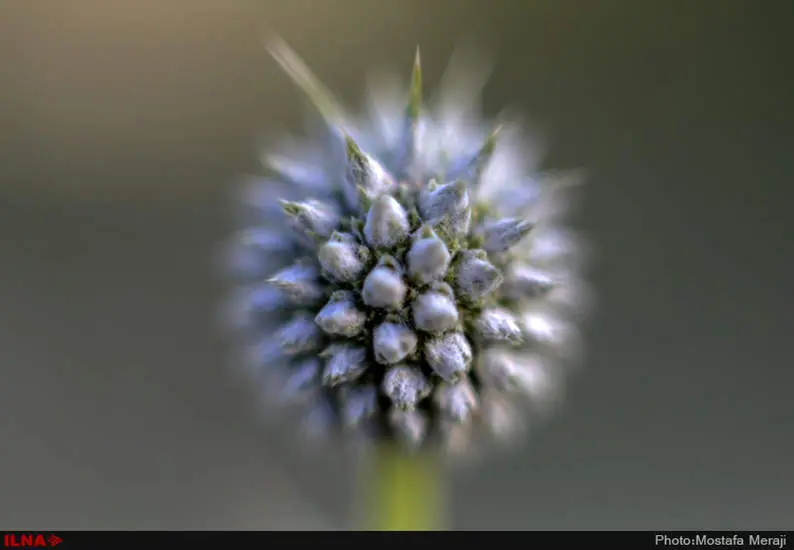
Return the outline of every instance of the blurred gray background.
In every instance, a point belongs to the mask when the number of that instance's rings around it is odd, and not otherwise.
[[[506,104],[520,107],[549,138],[548,167],[586,167],[591,175],[578,225],[594,239],[599,251],[592,273],[600,304],[586,331],[589,350],[585,367],[571,381],[568,404],[518,452],[453,478],[455,527],[532,529],[683,528],[791,528],[794,524],[794,363],[791,358],[792,192],[792,2],[668,1],[392,0],[168,1],[0,0],[0,525],[9,528],[343,528],[349,525],[352,469],[341,457],[296,455],[255,419],[245,393],[228,380],[228,349],[213,317],[223,288],[212,272],[213,247],[228,229],[230,187],[239,174],[258,170],[254,146],[260,138],[302,126],[303,100],[261,46],[269,32],[280,33],[349,105],[359,104],[367,71],[383,65],[408,70],[417,43],[422,47],[426,81],[431,88],[457,42],[475,36],[490,45],[498,60],[484,103],[492,115]]]

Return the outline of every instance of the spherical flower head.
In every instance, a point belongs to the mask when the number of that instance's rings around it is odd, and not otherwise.
[[[471,78],[450,79],[436,107],[422,104],[420,60],[417,52],[409,89],[401,106],[373,95],[373,112],[362,122],[345,114],[343,110],[291,49],[277,40],[270,51],[314,103],[322,121],[321,147],[300,147],[289,154],[266,154],[269,176],[248,190],[244,202],[249,214],[232,242],[230,259],[235,275],[236,326],[249,350],[247,357],[257,381],[282,403],[294,403],[302,410],[307,434],[350,435],[356,441],[391,441],[409,449],[471,450],[490,437],[509,438],[558,394],[565,366],[578,348],[576,327],[582,302],[581,245],[564,227],[562,220],[568,201],[569,180],[558,174],[531,174],[518,133],[501,124],[488,128],[471,107],[480,91]]]

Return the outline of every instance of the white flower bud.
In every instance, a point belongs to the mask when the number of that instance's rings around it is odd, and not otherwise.
[[[267,225],[272,218],[281,221],[282,209],[280,204],[274,198],[274,190],[281,196],[282,191],[290,186],[280,174],[274,174],[274,177],[265,177],[250,175],[243,176],[239,180],[240,186],[237,190],[233,206],[235,214],[239,216],[242,223],[242,227],[255,226],[259,229]]]
[[[417,448],[424,440],[427,434],[429,426],[429,422],[426,416],[421,412],[417,410],[403,410],[395,408],[390,411],[389,416],[390,423],[398,439],[411,448]]]
[[[485,425],[496,440],[504,443],[508,443],[521,434],[526,428],[525,419],[514,403],[504,398],[504,396],[492,391],[481,394],[480,403],[481,416]]]
[[[445,244],[427,224],[420,229],[414,242],[407,255],[408,270],[411,277],[421,284],[428,284],[433,281],[441,279],[446,273],[450,262],[451,256]]]
[[[526,259],[534,264],[545,266],[554,266],[565,264],[573,267],[582,263],[587,259],[587,251],[583,244],[576,235],[559,227],[542,226],[538,228],[526,245],[522,244]]]
[[[555,309],[573,320],[580,320],[586,317],[594,306],[594,292],[586,282],[573,276],[567,276],[560,279],[559,283],[554,286],[544,297],[545,302]]]
[[[453,219],[470,208],[470,199],[467,185],[462,181],[456,181],[451,183],[439,185],[432,181],[422,192],[419,199],[419,212],[426,221],[436,221],[445,217]]]
[[[493,348],[484,351],[481,355],[475,368],[478,376],[483,386],[501,392],[518,392],[537,401],[548,401],[550,396],[555,394],[553,379],[548,361],[539,355],[516,354]]]
[[[435,390],[434,399],[439,411],[449,419],[458,422],[464,422],[468,420],[476,409],[478,405],[477,395],[469,380],[465,378],[453,384],[443,383]]]
[[[383,392],[392,402],[394,406],[402,410],[411,410],[415,408],[420,401],[428,396],[431,391],[431,387],[429,383],[418,367],[414,367],[405,365],[398,365],[390,368],[386,373],[383,380],[382,387]]]
[[[497,192],[492,194],[491,199],[502,207],[498,210],[506,216],[520,215],[533,221],[537,220],[550,221],[554,222],[558,221],[573,208],[577,206],[577,193],[586,180],[586,174],[580,170],[568,170],[560,171],[554,170],[535,174],[531,176],[515,180],[513,185],[509,185],[499,188]]]
[[[551,274],[527,264],[515,262],[510,265],[506,271],[503,284],[500,288],[502,295],[511,300],[520,300],[524,298],[535,299],[542,297],[548,293],[555,286],[555,279]]]
[[[501,308],[489,308],[482,311],[474,323],[474,329],[477,335],[482,339],[488,341],[506,341],[516,344],[522,342],[522,329],[514,315],[508,310]]]
[[[455,327],[459,318],[457,307],[451,290],[448,285],[443,284],[418,296],[413,303],[413,318],[417,329],[433,333],[446,331]]]
[[[357,245],[352,235],[334,232],[328,242],[318,250],[318,258],[323,270],[333,279],[340,282],[351,282],[357,280],[364,270],[366,257],[366,248]]]
[[[294,158],[300,154],[297,151],[291,154],[264,153],[259,157],[263,165],[275,174],[277,178],[287,184],[299,187],[305,193],[317,193],[327,186],[327,176],[322,168],[302,159]],[[269,191],[268,186],[262,185],[265,192]]]
[[[366,420],[372,417],[377,410],[377,388],[372,385],[364,385],[364,386],[353,388],[347,388],[340,397],[341,405],[341,418],[344,426],[349,429],[355,428],[359,426]]]
[[[248,351],[245,358],[245,367],[255,374],[263,368],[268,368],[283,361],[285,356],[279,341],[271,335],[252,346]]]
[[[546,360],[539,356],[522,357],[521,367],[514,375],[514,385],[517,390],[532,400],[535,405],[548,406],[554,404],[554,400],[560,398],[560,390],[558,386],[559,376],[555,376]]]
[[[460,423],[450,419],[442,419],[438,424],[439,431],[443,436],[443,450],[458,463],[473,464],[475,459],[479,457],[482,450],[475,445],[473,435],[475,424],[471,422]]]
[[[503,350],[496,348],[492,348],[481,351],[475,368],[478,378],[483,385],[501,391],[509,390],[513,387],[518,367],[513,355]]]
[[[409,229],[409,224],[406,212],[397,200],[387,195],[381,195],[374,199],[367,215],[364,230],[364,235],[368,243],[373,247],[381,249],[391,248],[400,243],[407,236]]]
[[[256,284],[237,289],[230,298],[224,311],[225,319],[233,328],[242,330],[254,325],[263,317],[284,307],[287,303],[284,294],[278,289],[266,284]]]
[[[465,336],[461,333],[452,333],[444,336],[430,340],[425,344],[425,356],[428,364],[441,378],[448,382],[455,382],[469,369],[472,358],[472,350]]]
[[[290,373],[280,392],[279,399],[282,403],[289,403],[302,402],[314,395],[314,391],[319,387],[319,380],[321,369],[321,362],[316,358],[312,358],[301,362],[289,369]]]
[[[246,288],[243,293],[245,297],[248,306],[251,310],[259,312],[272,312],[285,304],[285,295],[278,289],[266,284],[257,284]]]
[[[403,304],[407,290],[397,263],[390,256],[383,256],[380,262],[369,274],[364,282],[362,290],[362,298],[367,305],[376,308],[384,308],[399,309]]]
[[[339,344],[335,344],[323,351],[319,356],[326,359],[326,364],[323,373],[323,385],[331,387],[336,386],[342,383],[354,381],[362,375],[367,369],[366,356],[366,349]]]
[[[382,364],[394,364],[399,362],[414,352],[418,343],[418,339],[415,333],[408,327],[402,324],[387,321],[379,325],[375,330],[373,334],[373,345],[375,357],[378,362]]]
[[[321,341],[321,333],[311,317],[307,315],[298,315],[293,318],[278,331],[278,338],[284,352],[291,355],[312,351]]]
[[[436,186],[430,185],[420,194],[419,203],[419,210],[424,220],[434,224],[445,218],[453,231],[460,234],[468,232],[471,219],[471,209],[469,191],[465,182],[457,181],[452,183]]]
[[[332,435],[335,425],[335,412],[333,407],[326,398],[322,397],[310,404],[305,416],[301,422],[300,431],[305,438],[309,441],[315,443],[325,442]]]
[[[232,241],[226,250],[226,260],[233,274],[245,278],[254,279],[260,279],[265,277],[274,257],[281,257],[292,251],[293,243],[290,239],[285,239],[283,235],[270,231],[258,229],[249,229],[241,232],[239,236]]]
[[[363,206],[360,195],[363,194],[366,198],[371,199],[379,195],[390,192],[394,188],[395,183],[382,166],[372,157],[362,152],[352,138],[345,136],[347,161],[345,169],[344,184],[345,196],[351,208],[359,209]]]
[[[528,341],[547,348],[567,358],[573,358],[578,350],[578,335],[575,327],[569,322],[546,311],[534,310],[526,313],[522,316],[521,321],[524,334]]]
[[[367,318],[366,314],[355,307],[354,298],[353,294],[348,291],[337,291],[331,297],[329,301],[317,315],[315,318],[315,322],[326,334],[352,337],[360,333],[365,323]]]
[[[493,292],[501,283],[503,279],[501,272],[487,261],[487,256],[484,252],[464,251],[456,267],[456,284],[458,292],[464,297],[471,301],[476,301]]]
[[[292,301],[296,303],[305,304],[313,303],[323,297],[323,289],[318,283],[319,272],[314,266],[298,263],[280,271],[270,278],[267,282],[282,290],[287,297]]]
[[[304,202],[299,202],[281,201],[282,207],[284,211],[290,218],[290,222],[292,226],[299,235],[313,238],[317,236],[324,238],[328,238],[338,226],[340,220],[337,212],[332,205],[322,202],[314,200]]]
[[[488,253],[502,253],[507,251],[519,242],[529,233],[534,225],[526,221],[515,218],[509,218],[488,222],[478,229],[478,234],[482,237],[484,242],[483,247]]]

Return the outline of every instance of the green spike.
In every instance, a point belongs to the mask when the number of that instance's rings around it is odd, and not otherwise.
[[[471,164],[474,168],[476,178],[479,179],[487,164],[490,160],[496,147],[498,137],[502,129],[502,125],[498,125],[494,127],[486,138],[482,146],[473,160]]]
[[[348,160],[353,162],[362,164],[366,162],[366,158],[365,156],[357,144],[349,134],[343,132],[344,137],[345,141],[346,153]]]
[[[305,93],[318,110],[322,117],[328,121],[338,124],[345,120],[344,110],[331,93],[314,74],[300,57],[282,38],[276,36],[271,38],[267,46],[268,51],[276,61],[301,90]]]
[[[422,221],[420,216],[416,208],[413,208],[408,211],[409,221],[412,231],[421,225]]]
[[[261,161],[265,169],[269,172],[284,180],[290,181],[289,177],[291,170],[291,160],[278,154],[265,152],[261,156]]]
[[[422,80],[420,54],[419,46],[417,46],[412,72],[409,96],[409,101],[407,109],[407,116],[411,122],[415,122],[419,117],[422,104]]]
[[[362,210],[367,211],[369,210],[372,204],[372,200],[366,190],[363,186],[358,185],[356,188],[359,204]]]
[[[408,101],[404,116],[402,134],[394,160],[399,167],[396,175],[402,179],[409,180],[417,174],[412,174],[417,135],[422,106],[422,83],[420,53],[417,47],[411,78]]]
[[[279,202],[281,206],[284,213],[290,216],[296,216],[300,214],[303,209],[303,207],[300,203],[291,201],[284,200],[280,200]]]
[[[356,179],[354,183],[358,188],[363,182],[359,179],[367,169],[368,163],[369,162],[367,157],[361,150],[356,142],[347,133],[343,133],[345,141],[345,147],[348,166],[348,170],[352,169]]]
[[[468,191],[468,186],[465,181],[461,180],[456,180],[452,185],[452,189],[456,198],[457,197],[459,201],[465,196]]]
[[[426,239],[436,237],[436,235],[432,227],[432,226],[425,224],[420,227],[418,234],[419,238]]]

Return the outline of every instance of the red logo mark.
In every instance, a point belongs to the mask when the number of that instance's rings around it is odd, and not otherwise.
[[[25,533],[6,533],[3,538],[4,546],[8,548],[43,547],[54,547],[64,541],[54,533],[47,536],[43,534]]]

